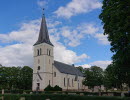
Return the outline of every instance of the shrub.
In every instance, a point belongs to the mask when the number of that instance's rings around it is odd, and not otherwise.
[[[53,89],[53,91],[62,91],[62,88],[56,85]]]
[[[52,88],[49,84],[44,90],[45,91],[53,91],[53,86]]]
[[[45,91],[62,91],[62,88],[56,85],[55,87],[51,87],[49,84],[44,90]]]

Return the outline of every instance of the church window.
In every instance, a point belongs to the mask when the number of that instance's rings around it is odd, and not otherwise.
[[[68,84],[66,85],[70,86],[69,77],[68,80]]]
[[[64,86],[66,86],[65,81],[65,77],[64,80]]]
[[[40,56],[42,53],[42,49],[40,47]]]
[[[50,84],[50,79],[49,81],[49,86]]]
[[[40,70],[40,66],[38,66],[38,70]]]
[[[39,57],[39,49],[37,49],[37,54]]]
[[[54,77],[56,77],[56,72],[54,72]]]
[[[49,55],[51,55],[51,50],[47,49],[47,55],[51,56]]]
[[[72,86],[74,86],[73,83],[73,78],[72,81]]]
[[[50,57],[51,50],[49,50],[49,55]]]

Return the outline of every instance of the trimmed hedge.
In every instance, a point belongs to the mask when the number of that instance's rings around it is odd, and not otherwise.
[[[51,87],[51,85],[49,85],[43,90],[46,91],[62,91],[62,88],[56,85],[55,87]]]
[[[130,98],[124,97],[126,98],[116,97],[110,97],[96,96],[86,96],[72,95],[65,95],[61,94],[63,95],[59,94],[41,94],[37,95],[39,94],[35,95],[37,94],[29,95],[30,94],[26,95],[28,94],[24,95],[20,95],[16,94],[17,95],[12,94],[10,95],[4,95],[4,100],[18,100],[22,97],[25,97],[25,100],[44,100],[48,99],[53,100],[130,100]]]
[[[13,90],[4,90],[4,93],[8,93],[17,94],[22,94],[24,90],[22,89],[17,89]],[[2,93],[2,90],[0,90],[0,93]]]
[[[99,96],[100,93],[103,97],[106,93],[106,95],[111,94],[113,94],[113,96],[121,96],[121,93],[119,92],[100,92],[102,93],[95,92],[91,92],[81,91],[83,92],[79,91],[80,92],[76,91],[78,92],[74,91],[60,91],[63,89],[58,86],[53,87],[55,88],[51,87],[48,88],[52,88],[45,91],[38,91],[38,92],[30,90],[21,90],[23,89],[19,90],[5,90],[4,93],[7,94],[11,93],[12,94],[21,94],[25,93],[30,94],[31,91],[33,94],[83,94],[87,96]],[[130,97],[130,93],[124,93],[125,97]],[[2,90],[0,90],[0,95],[2,92]]]

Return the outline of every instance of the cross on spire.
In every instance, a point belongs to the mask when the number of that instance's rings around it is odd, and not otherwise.
[[[45,8],[43,8],[42,11],[43,15],[45,15],[44,12]]]

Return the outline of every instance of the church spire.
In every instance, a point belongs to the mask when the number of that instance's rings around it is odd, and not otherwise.
[[[33,45],[35,45],[43,43],[46,43],[53,46],[53,45],[50,41],[47,27],[45,17],[45,15],[43,13],[41,24],[39,35],[37,42]],[[43,8],[43,10],[44,10],[44,9]]]

